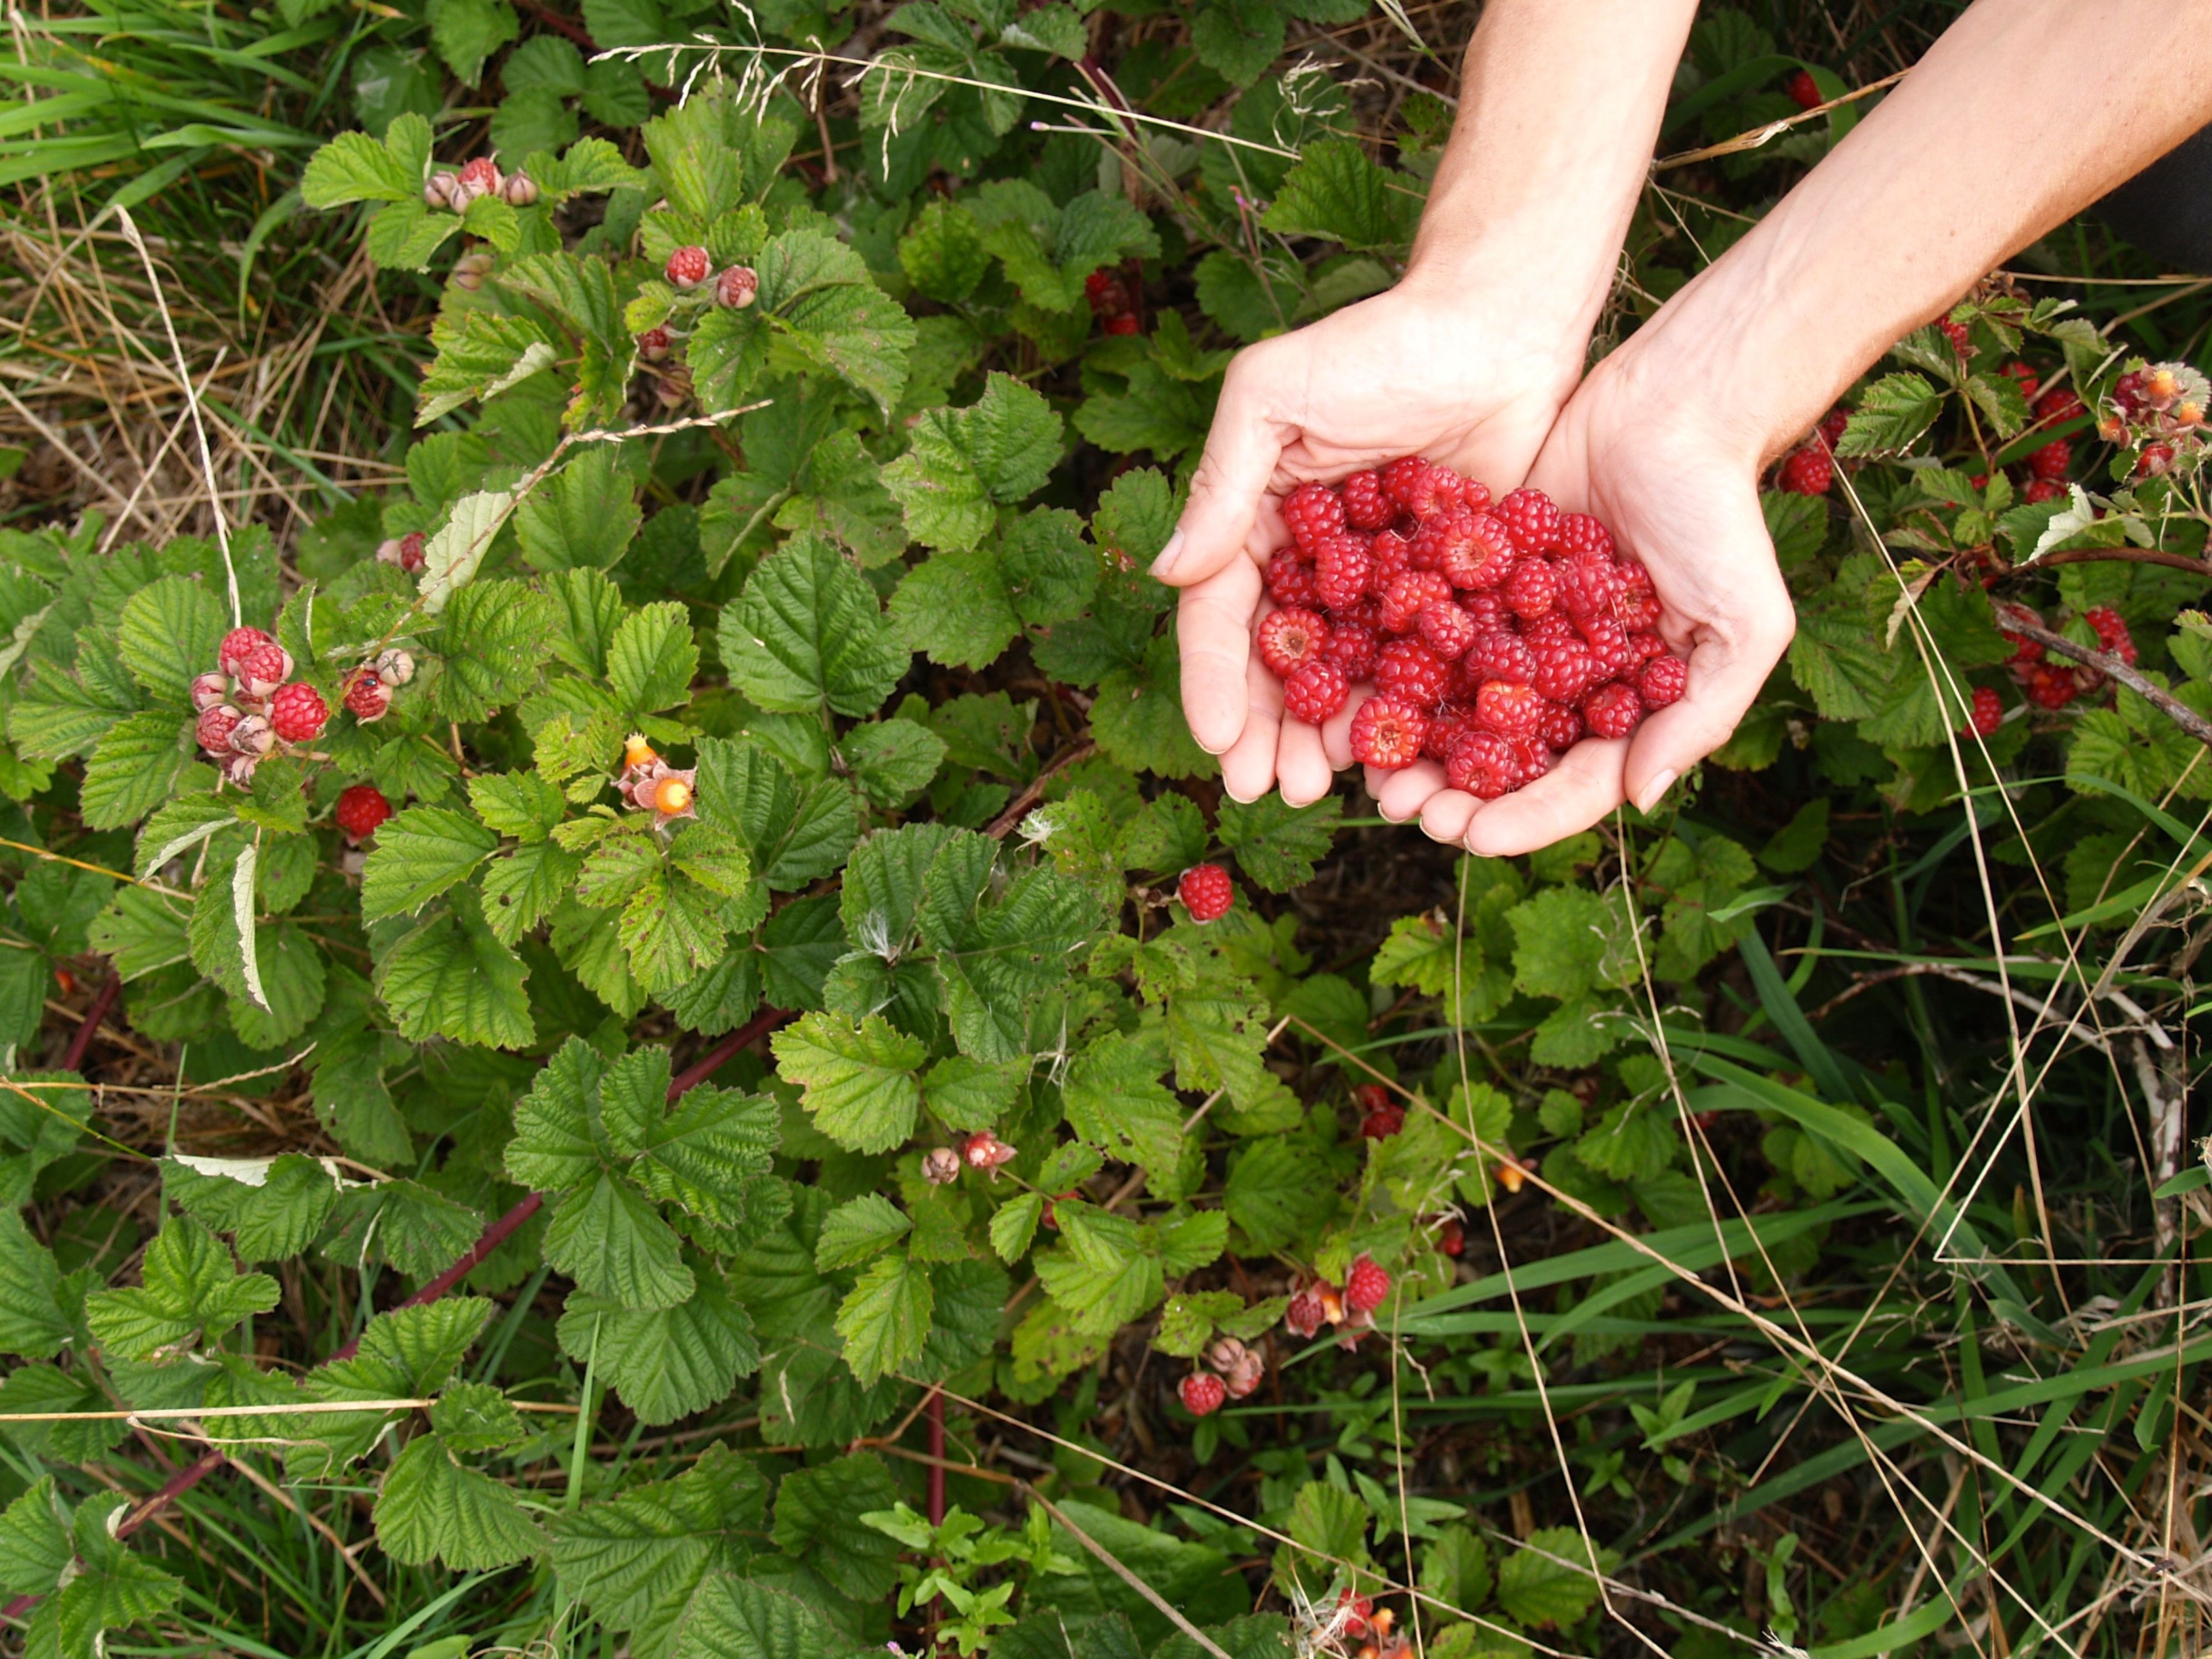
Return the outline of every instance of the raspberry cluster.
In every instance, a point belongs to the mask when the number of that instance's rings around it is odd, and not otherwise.
[[[668,322],[653,325],[639,331],[635,338],[637,353],[641,360],[654,363],[668,358],[680,340],[688,336],[692,322],[709,307],[738,311],[752,307],[757,297],[759,281],[757,270],[748,264],[731,264],[717,271],[708,249],[697,244],[674,248],[664,263],[663,276],[681,297],[675,302],[676,315]]]
[[[1085,299],[1105,334],[1116,336],[1133,336],[1141,331],[1138,300],[1129,279],[1122,273],[1103,267],[1091,272],[1085,279]]]
[[[2168,362],[2131,368],[2119,376],[2099,424],[2100,435],[2114,445],[2136,450],[2133,477],[2143,478],[2166,474],[2202,457],[2206,447],[2204,423],[2212,391],[2204,374],[2185,362]]]
[[[1316,1279],[1295,1289],[1285,1307],[1283,1323],[1293,1334],[1310,1340],[1326,1324],[1341,1328],[1340,1341],[1346,1346],[1355,1346],[1362,1332],[1373,1327],[1372,1314],[1388,1297],[1391,1285],[1389,1273],[1364,1253],[1352,1263],[1342,1288],[1324,1279]]]
[[[1610,534],[1595,517],[1563,512],[1540,490],[1520,489],[1493,502],[1485,485],[1413,455],[1330,484],[1302,483],[1281,504],[1293,541],[1268,560],[1264,580],[1275,608],[1260,623],[1257,650],[1282,687],[1288,717],[1316,725],[1342,711],[1355,684],[1375,686],[1351,721],[1352,752],[1364,765],[1398,770],[1425,755],[1443,763],[1452,787],[1495,799],[1545,775],[1559,752],[1585,737],[1625,738],[1652,711],[1682,696],[1686,671],[1656,633],[1662,609],[1645,568],[1618,554]]]
[[[2006,626],[2007,621],[2023,621],[2040,627],[2045,618],[2028,606],[2001,602],[1994,608],[1999,631],[2015,648],[2005,665],[2029,702],[2049,711],[2063,708],[2079,696],[2099,690],[2106,682],[2106,675],[2087,665],[2047,659],[2043,644]],[[2130,667],[2137,661],[2137,649],[2125,620],[2112,607],[2096,606],[2082,611],[2080,619],[2096,635],[2100,649]],[[1968,723],[1972,729],[1986,737],[2002,719],[2001,698],[1992,689],[1982,688],[1976,690]]]
[[[203,750],[215,761],[227,780],[241,787],[249,783],[260,760],[271,752],[314,740],[325,728],[330,712],[321,695],[312,686],[291,680],[294,661],[270,635],[256,628],[231,629],[219,645],[217,670],[198,675],[190,686],[190,698],[197,714],[196,737]]]

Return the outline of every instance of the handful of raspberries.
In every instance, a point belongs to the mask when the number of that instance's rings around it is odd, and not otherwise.
[[[1353,717],[1349,737],[1355,758],[1378,769],[1404,769],[1424,754],[1443,763],[1452,787],[1492,800],[1545,775],[1559,753],[1585,737],[1626,738],[1650,712],[1680,699],[1686,672],[1656,632],[1662,609],[1645,568],[1617,554],[1608,531],[1589,514],[1564,514],[1540,490],[1519,489],[1492,502],[1486,486],[1413,455],[1325,484],[1309,481],[1286,496],[1281,510],[1294,541],[1269,559],[1264,581],[1276,607],[1259,624],[1258,651],[1283,684],[1285,714],[1316,726],[1341,711],[1356,684],[1376,688]]]

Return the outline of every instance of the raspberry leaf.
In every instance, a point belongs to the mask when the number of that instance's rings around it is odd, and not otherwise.
[[[416,1566],[437,1562],[458,1571],[487,1571],[528,1558],[542,1548],[543,1536],[529,1518],[514,1489],[458,1461],[439,1435],[426,1432],[408,1443],[386,1473],[371,1515],[380,1547],[394,1560]]]
[[[442,611],[454,591],[471,581],[513,507],[514,498],[504,489],[469,494],[457,501],[446,524],[427,541],[424,550],[425,564],[417,580],[423,609],[434,616]]]
[[[362,876],[362,915],[366,922],[416,913],[434,896],[465,879],[498,846],[497,837],[465,812],[448,807],[416,806],[400,812],[380,827]]]
[[[545,330],[530,319],[472,308],[457,314],[441,313],[434,323],[431,340],[436,354],[418,389],[416,425],[426,426],[471,400],[488,399],[553,364],[559,355]]]
[[[872,805],[893,811],[908,804],[933,778],[947,756],[945,742],[925,726],[900,717],[852,727],[839,742],[839,754]]]
[[[460,1043],[518,1048],[531,1043],[534,1035],[523,963],[489,927],[473,893],[457,894],[445,913],[434,915],[391,944],[376,963],[374,987],[392,1012],[398,1034],[416,1042],[442,1036]]]
[[[109,725],[91,750],[79,793],[78,809],[87,826],[100,830],[119,829],[147,815],[173,793],[180,780],[209,780],[210,773],[189,763],[185,744],[186,720],[179,712],[150,710],[128,714]]]
[[[802,1103],[821,1132],[848,1150],[865,1152],[885,1152],[910,1136],[918,1120],[921,1089],[915,1074],[927,1055],[923,1045],[872,1013],[854,1024],[826,1012],[809,1014],[777,1033],[772,1042],[781,1075],[802,1087]]]
[[[912,1220],[880,1194],[865,1194],[838,1206],[825,1218],[815,1249],[815,1265],[824,1273],[858,1265],[891,1246],[912,1231]]]
[[[381,142],[360,131],[343,133],[319,149],[308,162],[301,181],[301,197],[308,207],[323,210],[362,201],[420,203],[420,194],[432,147],[432,131],[427,119],[410,111],[392,118]]]
[[[579,1291],[570,1297],[556,1328],[562,1349],[580,1364],[595,1358],[599,1372],[643,1423],[657,1426],[696,1412],[727,1397],[739,1378],[758,1370],[761,1356],[750,1317],[732,1297],[721,1275],[695,1261],[696,1289],[690,1298],[672,1309],[635,1310]]]
[[[805,713],[825,707],[840,714],[861,717],[874,713],[910,662],[908,653],[892,640],[890,627],[866,580],[818,537],[801,533],[760,562],[737,600],[725,607],[720,628],[720,653],[733,684],[765,708]]]
[[[607,568],[623,558],[642,520],[631,477],[620,469],[614,446],[586,446],[524,501],[516,513],[516,533],[524,557],[537,569],[548,572]],[[574,665],[596,672],[599,663],[596,653]]]
[[[1375,163],[1356,141],[1327,137],[1308,143],[1261,222],[1265,228],[1285,235],[1322,237],[1355,251],[1398,249],[1408,241],[1419,198],[1400,179]]]
[[[134,678],[149,696],[165,704],[184,707],[191,681],[211,664],[228,624],[222,602],[202,584],[184,576],[167,576],[130,597],[116,628],[115,645]]]
[[[263,1273],[238,1273],[228,1249],[197,1220],[178,1218],[168,1221],[144,1255],[140,1286],[96,1291],[86,1298],[85,1315],[91,1331],[105,1349],[130,1358],[143,1358],[198,1334],[212,1342],[250,1315],[274,1308],[279,1293],[276,1281]]]
[[[31,1358],[55,1356],[73,1334],[74,1323],[60,1303],[62,1278],[52,1252],[31,1235],[15,1210],[0,1211],[0,1351]]]
[[[978,402],[964,409],[938,409],[923,414],[912,428],[912,448],[884,471],[884,482],[905,510],[908,532],[926,546],[959,552],[977,546],[995,520],[994,505],[1019,501],[1041,486],[1060,453],[1061,420],[1041,395],[1003,374],[993,372]]]
[[[859,811],[851,790],[836,779],[821,779],[801,787],[776,757],[756,739],[708,738],[698,743],[699,806],[703,821],[732,830],[743,837],[755,864],[772,888],[790,891],[836,871],[845,861],[858,835]]]
[[[1166,1047],[1156,1031],[1135,1037],[1115,1031],[1092,1042],[1073,1059],[1062,1089],[1062,1101],[1071,1128],[1081,1139],[1114,1157],[1152,1171],[1173,1170],[1182,1153],[1184,1108],[1159,1080],[1167,1063]]]
[[[776,1545],[793,1558],[808,1562],[832,1584],[857,1601],[866,1602],[885,1596],[896,1581],[897,1545],[860,1518],[867,1513],[891,1507],[898,1491],[879,1456],[865,1451],[792,1473],[778,1488],[772,1535]]]
[[[668,708],[687,700],[691,680],[698,667],[699,654],[684,605],[672,600],[649,605],[627,617],[617,627],[608,648],[606,671],[611,687],[627,711],[641,714]]]
[[[865,1269],[836,1313],[835,1328],[844,1341],[844,1356],[855,1377],[868,1383],[903,1367],[921,1356],[933,1313],[934,1297],[927,1272],[902,1253],[878,1258]]]
[[[1867,388],[1835,448],[1838,456],[1855,457],[1903,452],[1922,435],[1942,410],[1942,396],[1918,374],[1901,373],[1883,377]]]
[[[1275,793],[1248,805],[1224,799],[1219,813],[1218,832],[1223,843],[1237,854],[1239,867],[1248,878],[1269,891],[1285,892],[1312,880],[1316,866],[1328,854],[1342,808],[1340,798],[1331,795],[1306,807],[1291,808]]]
[[[1593,1558],[1590,1547],[1575,1528],[1561,1527],[1537,1529],[1501,1564],[1498,1572],[1498,1602],[1510,1616],[1527,1626],[1569,1626],[1582,1619],[1599,1596],[1596,1572],[1609,1571],[1613,1553],[1607,1550]]]
[[[162,1161],[163,1193],[191,1216],[217,1231],[231,1232],[235,1253],[249,1264],[299,1255],[313,1241],[337,1203],[339,1189],[333,1172],[317,1160],[295,1152],[270,1159],[227,1160],[174,1154]]]

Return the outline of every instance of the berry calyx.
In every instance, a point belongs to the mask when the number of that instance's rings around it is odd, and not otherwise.
[[[687,291],[696,289],[707,280],[712,270],[711,259],[706,247],[688,244],[673,250],[665,263],[664,272],[666,280],[679,290]]]
[[[1353,1262],[1348,1273],[1343,1293],[1344,1305],[1354,1313],[1370,1313],[1388,1297],[1391,1282],[1389,1274],[1369,1256],[1363,1255]]]
[[[946,1185],[957,1180],[960,1175],[962,1164],[961,1155],[950,1147],[939,1146],[930,1149],[922,1158],[921,1170],[925,1181],[933,1185]]]
[[[310,685],[295,682],[279,686],[271,697],[269,717],[276,738],[288,744],[307,743],[321,734],[329,719],[329,708],[321,694]]]
[[[1186,1376],[1178,1385],[1178,1394],[1184,1407],[1194,1416],[1204,1417],[1219,1408],[1226,1398],[1227,1389],[1222,1378],[1209,1372],[1194,1372]]]
[[[1210,923],[1227,914],[1234,902],[1234,888],[1228,872],[1217,864],[1204,863],[1187,868],[1177,883],[1177,895],[1195,923]]]
[[[229,677],[222,673],[211,672],[201,674],[194,678],[189,689],[190,700],[194,709],[204,712],[227,702],[230,691]]]
[[[2001,695],[1992,687],[1979,687],[1973,691],[1966,728],[1962,734],[1969,733],[1985,738],[1994,734],[2002,721],[2003,705]]]
[[[363,783],[349,786],[340,793],[334,813],[335,822],[349,842],[356,844],[371,837],[380,824],[393,816],[393,809],[386,797],[374,785]]]

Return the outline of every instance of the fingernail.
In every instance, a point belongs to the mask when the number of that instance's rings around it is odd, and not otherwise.
[[[1186,544],[1185,533],[1177,528],[1171,535],[1150,568],[1150,574],[1156,579],[1165,580],[1177,563]]]
[[[1649,781],[1638,802],[1639,811],[1647,814],[1651,812],[1679,775],[1675,771],[1670,769],[1662,771]]]

